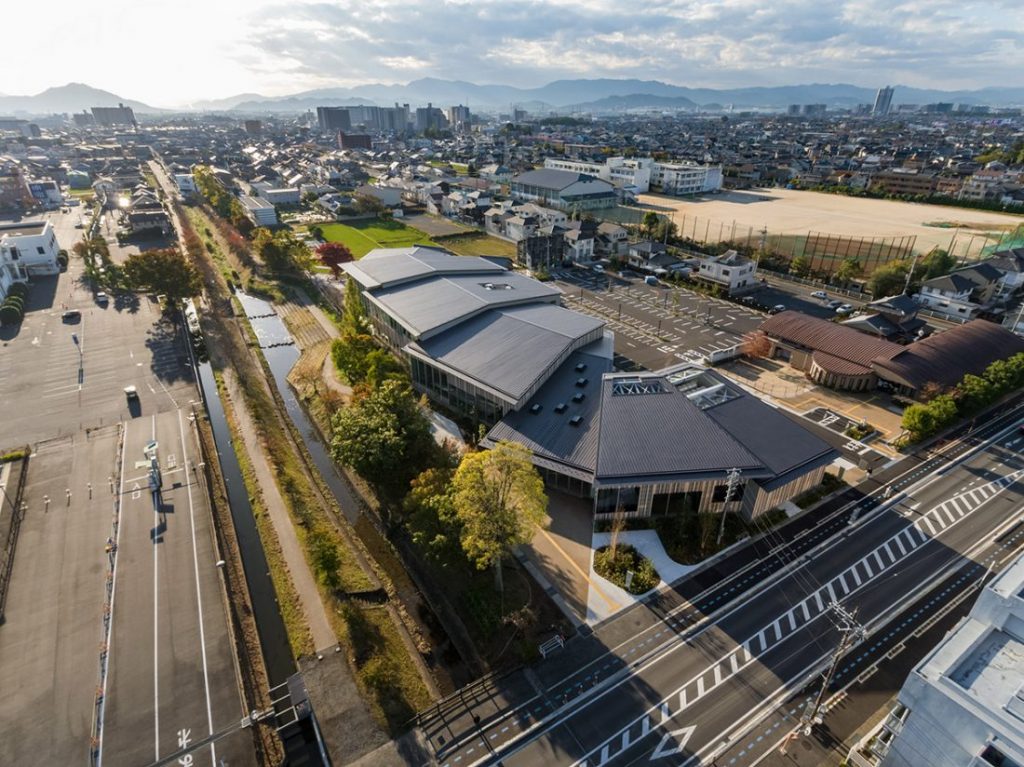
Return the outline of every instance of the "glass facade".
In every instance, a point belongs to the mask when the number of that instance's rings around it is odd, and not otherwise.
[[[412,381],[416,389],[426,394],[430,398],[457,412],[463,413],[475,420],[490,425],[495,423],[512,407],[509,403],[459,377],[442,370],[416,357],[410,357]]]

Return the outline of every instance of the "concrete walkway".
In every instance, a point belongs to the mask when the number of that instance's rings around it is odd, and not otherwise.
[[[331,627],[316,583],[305,557],[286,507],[277,485],[265,450],[245,403],[243,394],[239,387],[233,371],[226,367],[223,371],[223,378],[241,436],[248,450],[261,494],[273,526],[294,587],[297,593],[310,630],[315,650],[319,650],[337,645],[337,639]]]

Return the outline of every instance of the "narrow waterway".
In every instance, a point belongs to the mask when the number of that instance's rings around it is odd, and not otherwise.
[[[275,591],[237,458],[231,443],[231,436],[210,364],[205,362],[198,364],[199,379],[217,450],[219,461],[227,492],[233,521],[268,676],[271,688],[286,681],[297,670],[291,651],[285,626],[280,613]]]
[[[241,303],[258,340],[288,414],[299,433],[313,461],[349,522],[355,523],[360,513],[360,508],[330,455],[329,448],[324,444],[316,427],[299,402],[287,377],[301,354],[294,345],[289,331],[270,303],[255,297],[237,293],[237,297]]]

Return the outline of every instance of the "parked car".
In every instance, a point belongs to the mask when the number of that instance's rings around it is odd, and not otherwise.
[[[109,302],[109,296],[104,292],[98,292],[95,297],[96,303],[102,306],[106,306]]]
[[[603,265],[599,264],[595,264],[592,268],[594,272],[603,273],[604,269]]]
[[[786,310],[787,307],[783,304],[778,304],[769,309],[769,314],[777,314]]]
[[[853,313],[855,309],[852,305],[848,304],[843,304],[835,309],[836,314],[843,316],[845,316]]]
[[[123,390],[127,400],[131,402],[138,399],[138,395],[137,388],[133,385],[125,386]]]
[[[837,309],[843,305],[842,301],[836,300],[832,300],[827,302],[826,306],[834,310]]]
[[[811,293],[811,297],[822,300],[827,300],[828,296],[827,292],[823,290],[819,290]]]
[[[79,320],[81,316],[81,312],[76,309],[70,309],[64,311],[61,316],[63,321],[68,322],[75,322]]]
[[[645,284],[655,286],[659,285],[658,277],[651,275],[647,275],[644,279]]]

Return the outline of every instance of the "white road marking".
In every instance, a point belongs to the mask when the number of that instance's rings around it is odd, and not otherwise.
[[[113,623],[117,581],[117,565],[119,557],[119,550],[121,527],[120,519],[124,494],[124,467],[126,454],[127,436],[127,422],[122,433],[122,449],[120,475],[121,479],[120,491],[117,496],[117,509],[118,525],[115,540],[115,547],[112,574],[110,605],[110,612],[106,634],[107,656],[107,670],[103,677],[102,688],[102,697],[98,716],[97,739],[97,767],[101,767],[103,752],[103,733],[105,706],[107,699],[107,684],[110,674],[110,667],[112,660]]]
[[[160,536],[159,523],[159,508],[154,504],[153,515],[154,522],[152,548],[153,554],[153,658],[154,708],[154,739],[155,759],[159,760],[160,756],[159,739],[159,643],[158,632],[159,598],[158,555],[158,543]],[[151,440],[156,440],[156,433],[155,414],[151,418]],[[136,482],[133,498],[137,498],[138,486]]]
[[[200,580],[199,574],[193,499],[191,489],[192,485],[188,477],[189,458],[185,440],[181,409],[178,413],[179,429],[181,439],[183,468],[186,474],[185,479],[189,508],[195,580],[196,588],[198,621],[208,724],[208,730],[210,735],[214,734],[213,726],[205,638]],[[215,745],[210,743],[211,764],[216,767],[216,758]]]

